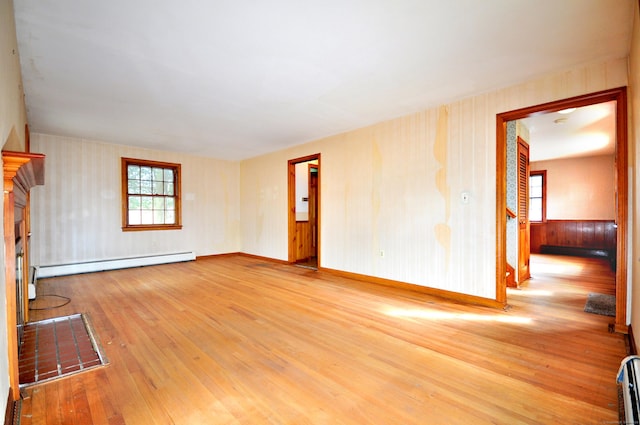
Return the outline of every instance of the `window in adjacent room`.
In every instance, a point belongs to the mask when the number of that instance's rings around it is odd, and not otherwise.
[[[128,158],[122,158],[122,212],[123,230],[127,231],[134,230],[150,230],[181,229],[180,177],[180,164],[169,163]]]
[[[544,222],[546,219],[546,171],[542,170],[543,171],[531,171],[529,179],[530,188],[529,209],[529,220],[532,222]]]

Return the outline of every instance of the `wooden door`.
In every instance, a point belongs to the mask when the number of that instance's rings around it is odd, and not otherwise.
[[[529,203],[529,174],[530,170],[529,159],[529,145],[522,139],[518,136],[518,233],[518,283],[521,283],[530,278],[530,271],[529,267],[530,259],[530,225],[528,213]]]

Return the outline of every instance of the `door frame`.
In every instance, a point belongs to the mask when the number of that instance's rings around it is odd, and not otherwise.
[[[628,333],[628,327],[626,322],[627,312],[627,268],[628,171],[627,167],[628,161],[627,87],[621,87],[555,101],[498,114],[496,116],[496,301],[504,305],[507,303],[506,278],[506,176],[506,123],[510,121],[526,118],[530,116],[543,113],[554,112],[573,107],[579,107],[616,100],[616,152],[615,156],[616,168],[616,218],[617,230],[616,255],[617,259],[616,276],[616,313],[614,327],[615,332]]]
[[[295,208],[296,204],[295,193],[295,164],[317,160],[318,164],[317,197],[317,239],[317,265],[319,269],[321,265],[321,183],[321,153],[314,154],[289,160],[288,163],[288,262],[293,264],[296,260],[296,212]]]

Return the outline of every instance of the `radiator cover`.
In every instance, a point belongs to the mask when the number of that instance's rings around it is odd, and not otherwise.
[[[37,274],[38,278],[43,278],[66,275],[96,272],[119,269],[171,263],[180,262],[191,261],[195,260],[195,252],[182,252],[180,253],[173,253],[134,257],[93,261],[59,265],[49,265],[37,267]]]

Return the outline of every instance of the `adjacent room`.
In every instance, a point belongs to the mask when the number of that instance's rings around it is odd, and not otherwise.
[[[589,0],[554,2],[387,0],[298,3],[290,0],[261,2],[108,2],[0,0],[0,126],[4,179],[4,303],[0,303],[0,397],[5,403],[5,424],[600,424],[634,420],[632,381],[637,342],[640,262],[638,175],[640,108],[640,5],[634,0]]]

